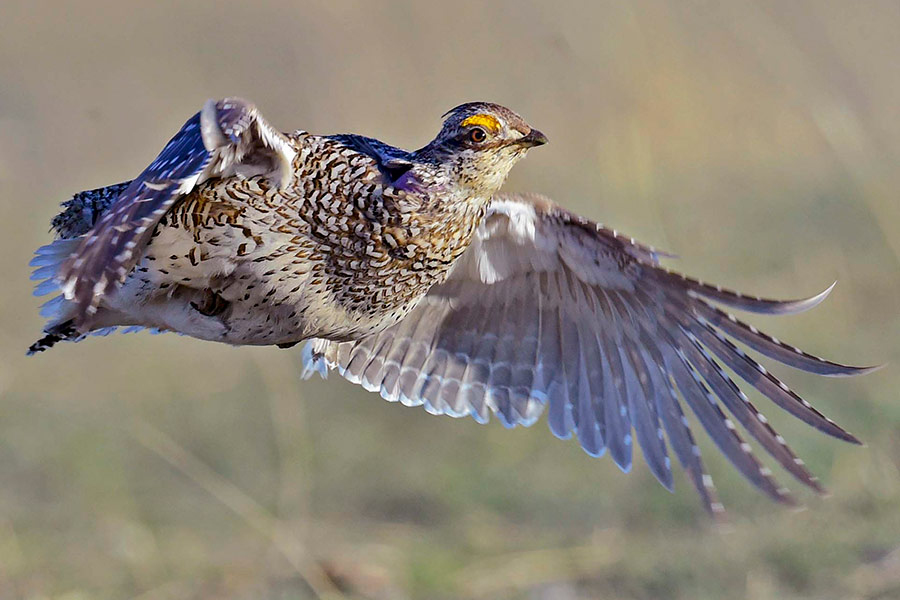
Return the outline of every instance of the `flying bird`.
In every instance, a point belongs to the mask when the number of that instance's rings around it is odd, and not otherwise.
[[[40,312],[48,321],[42,338],[30,347],[29,354],[117,329],[167,331],[234,345],[275,345],[286,349],[304,341],[305,375],[332,370],[393,402],[423,406],[429,412],[487,422],[492,413],[507,427],[530,426],[546,411],[551,431],[559,438],[575,437],[590,456],[609,454],[621,469],[630,470],[635,442],[640,445],[651,473],[669,490],[673,485],[670,448],[710,512],[722,511],[687,417],[691,411],[718,448],[751,483],[779,503],[797,502],[755,455],[739,428],[798,480],[820,493],[825,490],[726,371],[725,367],[787,412],[831,436],[857,444],[858,440],[801,398],[750,355],[745,347],[785,365],[826,376],[857,375],[873,369],[830,362],[775,339],[727,312],[724,307],[765,314],[792,314],[817,306],[832,289],[807,299],[783,301],[744,295],[670,271],[659,263],[666,254],[564,209],[542,195],[499,192],[512,166],[547,138],[512,110],[486,102],[465,103],[447,112],[438,135],[420,150],[406,151],[365,136],[278,132],[247,100],[228,98],[206,103],[167,144],[157,158],[133,180],[75,194],[51,224],[59,239],[37,250],[33,263],[38,295],[56,293]]]

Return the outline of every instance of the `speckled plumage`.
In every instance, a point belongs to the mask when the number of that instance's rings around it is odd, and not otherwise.
[[[85,237],[56,275],[69,303],[51,326],[84,332],[113,325],[131,324],[176,330],[199,338],[235,344],[286,345],[313,337],[352,339],[381,330],[406,314],[434,283],[440,282],[467,245],[493,193],[499,188],[513,164],[533,145],[541,143],[521,117],[500,106],[473,102],[452,110],[436,140],[416,152],[409,152],[357,135],[318,136],[301,131],[282,135],[262,121],[251,104],[231,98],[209,105],[189,121],[150,167],[137,180],[76,195],[53,224],[62,238]],[[472,130],[459,124],[470,115],[495,114],[502,128],[480,145],[459,138]],[[97,202],[109,207],[98,222]],[[203,307],[215,303],[215,315]]]
[[[224,343],[290,346],[305,339],[305,373],[332,370],[391,401],[424,406],[429,412],[486,421],[494,413],[505,426],[532,425],[545,410],[552,432],[563,439],[574,435],[590,455],[608,453],[623,470],[630,470],[635,439],[653,473],[667,488],[672,486],[671,447],[709,511],[721,511],[684,409],[687,405],[721,451],[749,481],[777,501],[794,502],[739,434],[738,425],[795,478],[820,493],[823,488],[728,374],[727,368],[791,415],[841,440],[858,441],[765,369],[737,343],[792,367],[827,376],[853,375],[872,370],[826,361],[764,334],[716,305],[769,314],[797,313],[817,305],[831,289],[807,300],[781,301],[748,296],[668,271],[659,264],[659,251],[567,211],[543,196],[497,193],[511,168],[529,148],[547,140],[509,109],[486,103],[468,103],[451,110],[435,140],[413,153],[358,135],[319,136],[300,131],[280,134],[246,101],[228,99],[209,103],[182,128],[147,169],[132,181],[76,194],[53,221],[59,240],[38,250],[32,264],[39,294],[61,292],[41,309],[50,322],[30,353],[119,327],[172,331]]]

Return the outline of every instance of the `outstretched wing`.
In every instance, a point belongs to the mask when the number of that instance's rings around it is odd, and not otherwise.
[[[507,427],[533,424],[546,407],[551,431],[562,439],[575,434],[585,451],[597,457],[607,451],[624,471],[631,468],[633,439],[637,440],[655,477],[671,490],[670,445],[710,511],[720,510],[711,479],[704,469],[683,405],[688,405],[718,447],[753,484],[779,502],[794,502],[786,489],[778,485],[738,431],[735,421],[796,478],[821,493],[822,487],[725,371],[726,366],[786,411],[832,436],[855,443],[857,439],[813,408],[735,344],[736,340],[779,362],[822,375],[852,375],[870,370],[825,361],[782,343],[716,307],[711,301],[750,311],[773,314],[801,312],[818,304],[828,292],[806,300],[778,301],[745,296],[670,272],[657,265],[659,252],[562,209],[544,197],[499,194],[474,240],[446,282],[433,288],[418,307],[401,322],[379,334],[357,342],[336,343],[315,339],[307,349],[308,369],[336,367],[342,375],[391,401],[423,406],[430,412],[487,421],[492,411]]]
[[[60,269],[58,279],[67,300],[74,301],[78,308],[77,322],[82,322],[95,312],[102,296],[112,292],[135,266],[161,218],[177,200],[208,179],[235,175],[266,175],[278,185],[288,182],[295,152],[289,140],[263,119],[254,105],[238,98],[227,98],[219,101],[209,100],[200,112],[190,118],[151,164],[123,190],[104,215],[92,228]]]

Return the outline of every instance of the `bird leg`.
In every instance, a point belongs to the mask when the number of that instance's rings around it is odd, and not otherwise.
[[[225,300],[222,296],[211,290],[207,289],[202,292],[202,298],[197,302],[191,302],[192,307],[205,316],[215,316],[221,314],[229,306],[229,302]]]

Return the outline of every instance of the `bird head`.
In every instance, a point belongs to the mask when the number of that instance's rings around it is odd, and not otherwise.
[[[470,188],[474,194],[490,196],[500,188],[514,164],[524,157],[530,148],[545,144],[548,140],[544,134],[527,124],[523,118],[511,110],[496,104],[484,102],[473,102],[460,105],[445,113],[443,127],[434,140],[419,152],[434,158],[448,167],[459,184]]]

